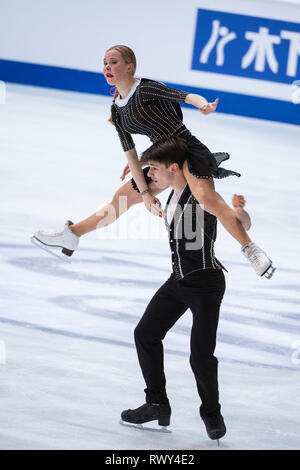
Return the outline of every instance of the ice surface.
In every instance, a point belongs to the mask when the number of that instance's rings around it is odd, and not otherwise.
[[[143,383],[133,343],[133,330],[151,297],[170,272],[169,248],[163,222],[137,206],[110,228],[89,234],[80,240],[80,248],[69,265],[34,247],[28,239],[36,229],[59,229],[67,219],[79,221],[107,203],[120,184],[119,178],[126,163],[114,128],[109,124],[110,98],[8,85],[6,104],[0,106],[1,218],[0,249],[0,339],[5,345],[7,363],[1,366],[0,449],[216,449],[216,443],[209,440],[198,414],[199,400],[189,362],[189,334],[192,316],[188,311],[169,333],[165,341],[165,357],[168,392],[172,407],[171,434],[148,433],[119,426],[120,411],[141,405],[144,400]],[[219,114],[205,116],[185,107],[185,122],[189,129],[213,151],[229,151],[232,159],[223,166],[242,172],[242,178],[231,178],[216,182],[217,189],[229,203],[233,193],[244,194],[253,220],[252,238],[268,252],[277,268],[273,280],[259,279],[241,254],[238,246],[220,225],[216,252],[218,257],[228,268],[227,287],[220,319],[216,354],[219,360],[220,392],[223,413],[228,431],[220,449],[300,449],[300,295],[299,194],[300,164],[299,127]],[[147,138],[138,135],[135,139],[139,152],[150,144]],[[159,197],[164,203],[168,195],[167,191]]]

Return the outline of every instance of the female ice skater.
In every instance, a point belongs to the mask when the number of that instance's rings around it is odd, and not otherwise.
[[[134,53],[128,46],[118,45],[107,50],[105,54],[103,72],[108,84],[114,86],[116,90],[111,108],[111,120],[117,130],[128,164],[123,171],[122,180],[130,170],[133,178],[117,191],[108,205],[81,222],[74,224],[68,220],[62,231],[53,233],[39,231],[34,234],[32,241],[44,247],[61,247],[64,254],[70,257],[78,246],[79,238],[84,234],[112,223],[125,211],[119,207],[119,196],[127,197],[127,209],[134,205],[143,201],[148,210],[159,216],[163,215],[160,201],[155,197],[162,191],[154,188],[152,181],[142,169],[131,134],[140,134],[148,136],[153,143],[172,136],[178,136],[185,141],[189,149],[189,153],[183,168],[184,174],[192,193],[199,203],[203,204],[206,210],[215,215],[229,233],[240,243],[243,253],[248,259],[258,275],[269,277],[269,272],[272,268],[272,262],[266,255],[249,237],[234,212],[215,191],[214,179],[223,178],[231,175],[240,176],[238,173],[219,167],[217,159],[202,142],[192,135],[182,122],[182,114],[178,103],[183,102],[193,105],[206,115],[216,110],[218,99],[209,104],[204,97],[168,87],[156,81],[143,78],[135,78],[136,60]],[[222,160],[230,158],[228,154],[223,154]]]

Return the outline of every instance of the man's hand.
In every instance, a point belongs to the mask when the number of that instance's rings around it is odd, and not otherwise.
[[[120,178],[123,181],[127,175],[131,172],[129,165],[127,164],[123,170],[123,172]],[[142,169],[145,165],[145,163],[139,161],[138,163]]]
[[[240,195],[234,194],[232,199],[232,203],[236,217],[241,223],[246,231],[250,230],[251,224],[251,220],[250,216],[246,210],[244,208],[246,201],[243,195]]]
[[[205,104],[199,108],[201,112],[205,115],[207,115],[214,111],[215,111],[219,101],[219,98],[216,98],[216,100],[214,102]]]
[[[232,205],[234,209],[239,208],[244,208],[246,201],[243,195],[240,195],[234,194],[232,198]]]
[[[125,179],[126,175],[130,173],[130,169],[128,163],[123,170],[123,172],[120,178],[123,181]]]
[[[164,211],[162,210],[160,201],[154,196],[149,192],[142,196],[143,200],[144,203],[148,211],[149,211],[153,214],[160,217],[164,217],[165,215]]]

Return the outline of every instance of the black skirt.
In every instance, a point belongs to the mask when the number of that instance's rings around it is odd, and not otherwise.
[[[184,129],[179,129],[176,133],[176,135],[184,140],[188,147],[187,162],[188,168],[191,174],[199,179],[210,178],[214,178],[218,179],[225,178],[229,176],[234,176],[241,177],[240,173],[230,170],[225,169],[219,166],[222,162],[230,158],[229,154],[224,152],[211,153],[207,147],[195,137],[184,127]],[[148,174],[149,166],[143,170],[147,185],[151,183],[152,179],[146,175]],[[133,178],[131,184],[134,190],[139,191]]]

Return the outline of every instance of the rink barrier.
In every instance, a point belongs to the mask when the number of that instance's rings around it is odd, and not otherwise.
[[[64,90],[85,93],[110,96],[110,87],[107,83],[103,73],[99,73],[67,68],[0,59],[0,80],[5,82]],[[192,93],[203,95],[210,101],[214,101],[218,96],[220,100],[217,110],[217,112],[286,123],[300,125],[300,108],[298,104],[291,101],[278,100],[269,98],[248,95],[212,89],[199,88],[183,84],[164,82],[166,85]],[[192,106],[183,104],[183,106]]]

